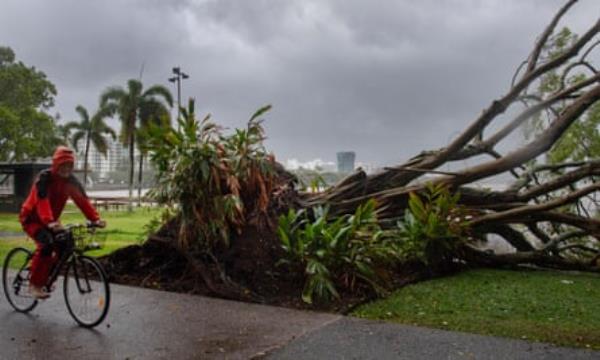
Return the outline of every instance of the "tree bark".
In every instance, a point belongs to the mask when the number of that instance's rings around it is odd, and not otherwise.
[[[88,158],[90,143],[90,132],[88,131],[86,135],[86,144],[84,158],[84,179],[83,183],[84,189],[87,187],[87,183],[88,165]]]
[[[138,186],[138,207],[141,207],[141,202],[142,197],[141,193],[142,189],[143,171],[143,160],[144,160],[142,151],[140,151],[139,157]]]
[[[128,211],[131,212],[133,211],[133,192],[134,170],[135,163],[134,154],[134,145],[135,137],[134,132],[131,132],[129,140],[129,159],[130,163],[129,170],[129,186],[128,207]]]

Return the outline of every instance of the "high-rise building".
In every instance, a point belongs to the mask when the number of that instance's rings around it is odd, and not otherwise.
[[[116,171],[120,169],[129,169],[129,149],[119,141],[111,138],[106,138],[107,146],[107,152],[104,154],[97,150],[93,144],[90,144],[90,147],[88,157],[88,165],[90,170],[94,173],[96,178],[104,178],[108,176],[110,172]],[[84,167],[85,148],[80,141],[77,157],[76,167],[80,169]],[[149,162],[147,157],[145,157],[143,166],[146,170],[149,166]],[[134,155],[136,162],[139,158],[139,152],[136,147],[134,150]]]
[[[337,164],[338,172],[343,173],[349,173],[354,171],[356,154],[352,151],[345,151],[343,152],[339,152],[335,155],[337,155]]]

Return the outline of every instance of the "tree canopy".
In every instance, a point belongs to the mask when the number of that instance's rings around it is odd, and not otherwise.
[[[0,161],[21,161],[50,155],[56,145],[60,143],[60,139],[56,135],[56,126],[55,121],[47,112],[54,104],[54,98],[57,92],[53,83],[46,77],[45,73],[16,59],[14,51],[10,48],[0,46]]]
[[[111,136],[113,140],[117,139],[114,131],[105,121],[115,110],[106,106],[98,108],[95,114],[91,118],[85,106],[77,105],[76,110],[80,117],[80,122],[72,121],[64,125],[64,129],[68,134],[71,130],[75,130],[71,139],[73,147],[78,151],[80,141],[84,140],[85,144],[84,157],[84,187],[87,182],[88,168],[88,159],[90,144],[93,144],[97,151],[107,157],[108,145],[106,136]]]

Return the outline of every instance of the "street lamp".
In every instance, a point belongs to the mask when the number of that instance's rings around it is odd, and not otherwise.
[[[170,82],[177,83],[177,119],[179,120],[180,115],[181,101],[181,80],[189,79],[189,75],[181,71],[180,67],[173,67],[172,72],[176,75],[168,79]]]

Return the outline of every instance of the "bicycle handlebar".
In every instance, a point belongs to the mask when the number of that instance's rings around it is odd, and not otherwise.
[[[98,224],[94,222],[88,221],[86,222],[86,226],[88,229],[93,228],[101,228],[103,227]]]
[[[79,227],[85,227],[88,229],[93,229],[100,228],[102,227],[98,224],[90,221],[86,221],[85,225],[81,224],[67,224],[63,226],[64,229],[68,231]]]

